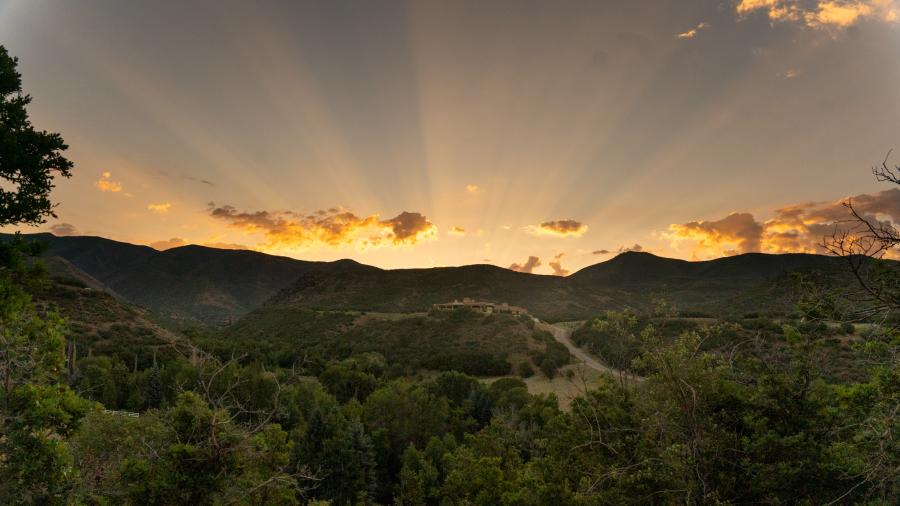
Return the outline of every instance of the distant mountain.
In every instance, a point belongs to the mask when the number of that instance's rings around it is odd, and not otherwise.
[[[627,252],[608,261],[587,267],[569,276],[568,280],[586,290],[615,290],[610,296],[630,307],[649,308],[658,300],[664,300],[675,305],[679,310],[718,316],[737,316],[749,313],[785,314],[793,311],[796,301],[796,292],[791,273],[803,273],[814,276],[821,282],[834,285],[853,283],[846,259],[829,256],[808,254],[772,254],[750,253],[705,261],[687,261],[660,257],[644,252]]]
[[[47,243],[48,249],[44,256],[48,258],[59,257],[85,273],[125,300],[152,310],[162,316],[177,322],[212,324],[227,323],[257,307],[281,289],[291,284],[301,274],[321,264],[250,251],[226,250],[195,246],[185,246],[160,252],[149,247],[119,242],[97,237],[57,237],[50,234],[27,234],[25,239]]]
[[[583,269],[566,278],[515,272],[488,264],[441,268],[385,270],[348,260],[332,262],[311,262],[247,251],[223,250],[191,245],[165,251],[94,237],[56,237],[50,234],[33,234],[25,237],[48,243],[47,258],[60,257],[125,301],[143,306],[175,321],[220,325],[233,321],[258,308],[400,312],[428,311],[432,304],[467,297],[522,306],[545,320],[584,319],[607,309],[649,309],[662,298],[684,311],[721,315],[753,312],[784,313],[791,311],[795,301],[788,274],[795,271],[814,272],[840,282],[850,282],[843,259],[811,254],[746,254],[709,261],[695,262],[663,258],[647,253],[629,252]]]
[[[582,284],[611,284],[627,286],[633,286],[645,284],[656,285],[662,283],[707,281],[715,279],[728,280],[771,280],[787,272],[796,271],[836,271],[846,268],[846,260],[830,256],[797,253],[779,254],[750,253],[705,261],[688,261],[661,257],[645,252],[626,252],[607,261],[583,268],[568,278]]]
[[[795,302],[789,272],[813,272],[833,278],[849,280],[843,259],[816,255],[794,254],[778,255],[748,254],[701,262],[693,262],[659,257],[648,253],[628,252],[602,263],[585,268],[566,278],[519,273],[489,265],[476,265],[443,268],[384,270],[363,266],[338,272],[322,269],[311,270],[301,275],[294,284],[278,293],[266,306],[329,310],[347,309],[365,311],[396,312],[426,311],[435,303],[467,297],[522,306],[541,318],[551,320],[578,319],[589,317],[608,309],[650,309],[660,300],[665,300],[683,311],[720,315],[754,312],[783,313],[791,311]]]

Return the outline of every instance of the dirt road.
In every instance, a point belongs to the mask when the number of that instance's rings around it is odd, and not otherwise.
[[[568,349],[571,355],[578,361],[582,362],[585,366],[602,373],[611,375],[618,378],[623,374],[620,370],[609,367],[603,364],[584,350],[575,345],[572,341],[571,337],[573,330],[569,327],[558,324],[552,325],[541,322],[537,326],[551,333],[557,341],[565,345]],[[625,371],[624,375],[639,382],[643,379]]]

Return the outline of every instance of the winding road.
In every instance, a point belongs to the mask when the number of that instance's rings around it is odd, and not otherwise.
[[[609,367],[603,364],[589,354],[584,350],[574,344],[571,339],[572,329],[556,324],[548,324],[541,322],[537,325],[551,333],[556,340],[566,346],[570,353],[580,361],[587,367],[603,373],[618,377],[624,375],[638,381],[644,379],[630,373]]]

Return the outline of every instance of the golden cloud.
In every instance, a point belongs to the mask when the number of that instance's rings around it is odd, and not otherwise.
[[[217,207],[211,202],[209,212],[211,217],[226,222],[232,227],[248,233],[263,233],[266,239],[265,248],[291,248],[324,245],[330,246],[353,245],[364,248],[391,245],[398,246],[411,245],[436,236],[437,228],[420,213],[405,211],[390,219],[383,220],[377,215],[361,217],[341,208],[334,208],[304,214],[287,211],[267,211],[241,212],[229,205]]]
[[[737,12],[740,14],[744,14],[758,9],[767,8],[771,8],[775,6],[779,3],[779,0],[742,0],[736,7]]]
[[[509,266],[509,269],[514,271],[526,273],[533,273],[534,269],[542,265],[542,264],[538,256],[529,256],[526,262],[522,264],[514,263]]]
[[[851,26],[864,19],[870,19],[896,23],[900,9],[900,0],[825,0],[812,2],[799,0],[742,0],[735,9],[739,15],[746,15],[758,11],[764,11],[771,20],[781,22],[789,21],[801,23],[810,28],[825,29],[844,28]]]
[[[477,193],[480,189],[478,185],[474,184],[470,184],[466,185],[466,191],[469,193]]]
[[[168,202],[154,204],[153,203],[149,204],[147,208],[152,212],[159,214],[165,214],[169,211],[172,206],[172,204]]]
[[[751,252],[782,253],[792,252],[823,253],[823,240],[837,232],[850,231],[855,225],[845,203],[850,201],[858,214],[871,223],[889,226],[900,221],[900,189],[892,189],[873,194],[864,194],[831,202],[811,202],[783,207],[774,211],[774,216],[766,221],[757,221],[750,213],[733,213],[722,219],[714,221],[695,221],[683,224],[673,224],[663,235],[675,242],[688,241],[693,243],[693,257],[705,258]]]
[[[120,182],[112,181],[111,176],[112,178],[110,171],[106,171],[101,174],[100,180],[95,182],[95,185],[100,191],[105,192],[119,193],[123,190],[123,186]]]
[[[750,213],[732,213],[725,218],[715,221],[695,221],[679,225],[675,224],[669,226],[669,237],[675,239],[683,239],[694,240],[699,248],[704,248],[714,245],[718,247],[727,245],[730,251],[751,252],[760,250],[760,239],[763,228]]]
[[[525,227],[525,230],[534,235],[547,235],[561,237],[580,237],[588,230],[588,226],[580,222],[568,219],[543,222],[539,225]]]
[[[554,256],[553,260],[548,263],[553,270],[553,274],[557,276],[564,276],[568,275],[570,271],[562,267],[561,263],[561,259],[564,255],[564,253],[560,253]]]
[[[157,250],[162,251],[192,244],[197,244],[188,242],[181,238],[176,237],[166,240],[158,241],[150,243],[149,246]],[[251,250],[252,248],[239,244],[219,242],[205,242],[199,244],[199,245],[211,248],[221,249],[242,250]]]
[[[710,25],[705,22],[701,22],[695,27],[687,31],[677,34],[676,35],[677,38],[686,39],[691,39],[697,36],[700,31],[709,27]]]

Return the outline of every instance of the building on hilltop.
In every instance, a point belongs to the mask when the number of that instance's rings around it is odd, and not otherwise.
[[[462,301],[456,300],[446,303],[433,304],[432,309],[438,311],[451,311],[459,309],[469,309],[475,311],[489,314],[494,313],[506,313],[516,316],[529,314],[527,310],[521,307],[509,305],[508,303],[499,303],[480,301],[465,297]]]

